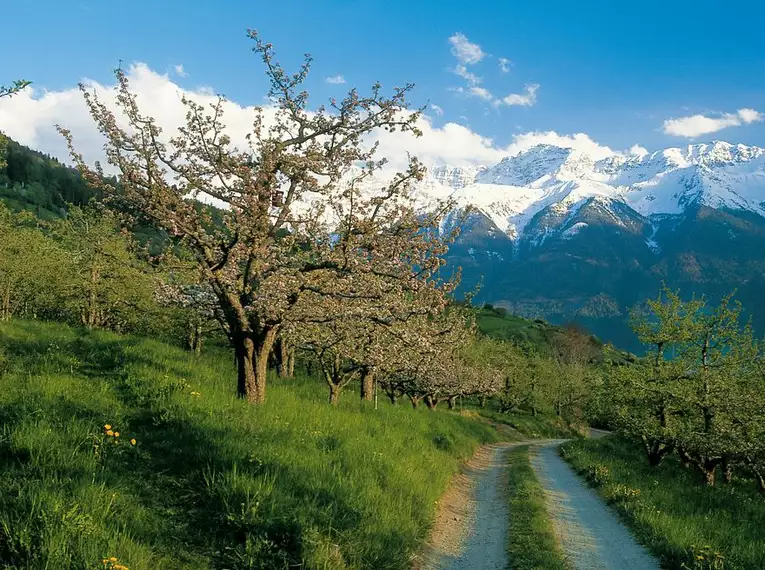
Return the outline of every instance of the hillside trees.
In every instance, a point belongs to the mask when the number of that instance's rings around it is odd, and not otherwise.
[[[31,82],[24,80],[15,80],[12,84],[7,86],[3,85],[0,85],[0,98],[9,97],[13,96],[31,84]],[[7,141],[6,136],[0,131],[0,169],[5,168],[5,156]]]
[[[296,74],[287,74],[274,58],[273,47],[249,31],[271,84],[268,94],[275,107],[256,109],[247,149],[239,151],[225,133],[222,96],[209,109],[185,97],[186,123],[166,142],[154,118],[142,114],[124,73],[118,69],[116,100],[120,117],[93,93],[82,90],[92,116],[106,140],[106,160],[120,172],[119,187],[103,178],[99,164],[90,169],[78,153],[70,134],[63,129],[82,174],[110,197],[114,205],[174,237],[192,251],[202,274],[211,287],[228,326],[238,365],[238,394],[254,403],[265,400],[267,361],[279,332],[307,291],[327,297],[362,294],[354,288],[356,275],[379,276],[386,284],[398,280],[400,289],[421,289],[439,266],[440,243],[422,238],[413,243],[405,240],[415,234],[401,229],[423,226],[403,202],[411,183],[421,178],[423,167],[413,158],[407,171],[393,177],[370,198],[362,199],[357,188],[386,163],[374,158],[376,147],[365,145],[366,136],[378,130],[396,130],[416,134],[417,112],[407,112],[406,96],[412,85],[394,89],[390,96],[383,95],[380,84],[373,85],[370,95],[362,96],[354,89],[343,99],[309,112],[308,93],[301,89],[312,62],[309,56]],[[213,224],[204,209],[196,207],[191,198],[217,201],[227,206],[221,224]],[[338,207],[353,210],[352,223],[336,231],[329,222]],[[354,165],[357,173],[348,179],[347,172]]]

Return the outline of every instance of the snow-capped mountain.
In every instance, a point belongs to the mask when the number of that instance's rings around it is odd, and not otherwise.
[[[638,349],[624,321],[630,308],[656,293],[662,281],[686,294],[705,294],[715,299],[735,289],[745,306],[751,310],[756,328],[765,335],[765,310],[758,310],[765,292],[765,148],[715,142],[634,155],[591,156],[579,150],[540,144],[492,165],[463,168],[444,166],[433,168],[416,190],[415,198],[424,209],[435,200],[451,197],[458,207],[450,220],[462,220],[462,233],[449,252],[451,264],[462,267],[463,291],[481,287],[477,300],[504,306],[517,313],[558,321],[577,320],[602,337],[628,348]],[[457,216],[469,207],[467,219]]]
[[[462,168],[443,166],[434,167],[418,190],[422,201],[450,196],[461,207],[471,206],[487,217],[513,240],[521,240],[529,223],[543,210],[552,209],[559,213],[575,213],[587,201],[594,199],[603,204],[620,203],[619,209],[627,207],[645,218],[682,214],[689,205],[703,205],[717,209],[727,208],[765,215],[765,149],[721,142],[668,149],[638,156],[615,155],[597,159],[579,150],[543,145],[533,147],[492,166]]]

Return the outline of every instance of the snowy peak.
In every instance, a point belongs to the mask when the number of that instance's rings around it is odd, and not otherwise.
[[[525,228],[531,220],[548,211],[557,219],[574,211],[586,201],[596,198],[616,217],[623,217],[627,208],[634,215],[649,219],[653,216],[680,215],[693,204],[722,209],[747,210],[765,216],[765,149],[716,141],[708,144],[697,144],[636,155],[618,153],[605,157],[595,157],[581,150],[548,145],[535,145],[492,166],[463,168],[444,166],[433,168],[418,192],[423,205],[433,198],[451,196],[460,207],[471,206],[481,212],[512,239],[522,239]]]
[[[571,149],[567,149],[550,145],[537,145],[522,152],[512,157],[506,157],[497,165],[488,169],[478,177],[477,182],[481,183],[520,186],[532,186],[555,174],[567,161],[574,151]]]
[[[437,166],[429,170],[429,176],[435,182],[456,190],[475,183],[477,176],[487,170],[486,166],[474,167],[456,167],[445,165]]]

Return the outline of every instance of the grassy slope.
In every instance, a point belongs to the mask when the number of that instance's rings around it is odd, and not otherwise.
[[[0,568],[60,568],[90,570],[101,567],[101,558],[115,556],[132,570],[282,568],[303,562],[302,568],[406,568],[410,553],[427,534],[435,503],[455,470],[480,442],[494,441],[497,433],[487,425],[454,414],[383,405],[378,412],[360,405],[354,393],[345,394],[339,410],[328,407],[324,388],[313,380],[297,379],[271,385],[268,404],[255,408],[233,398],[232,366],[227,352],[196,357],[154,341],[30,322],[0,324]],[[120,431],[120,445],[104,434],[105,423]]]
[[[683,563],[690,569],[760,570],[765,567],[765,501],[748,481],[735,480],[731,486],[721,482],[716,488],[704,488],[697,472],[685,469],[672,457],[656,470],[648,465],[639,447],[615,438],[572,441],[563,446],[562,456],[597,488],[601,495],[615,507],[644,543],[660,556],[666,568],[680,568]],[[721,559],[714,554],[720,552]]]
[[[479,331],[487,336],[495,339],[512,341],[521,345],[532,347],[542,354],[550,354],[552,350],[552,341],[563,332],[563,328],[540,320],[532,320],[506,313],[503,309],[495,309],[481,308],[476,310],[476,317]],[[634,355],[624,351],[617,350],[613,346],[603,343],[593,336],[591,342],[593,360],[598,363],[605,363],[627,364],[635,361]]]
[[[525,446],[511,450],[508,455],[509,462],[508,475],[508,490],[510,509],[510,519],[508,552],[513,570],[569,570],[568,566],[554,536],[552,525],[545,503],[544,492],[530,464],[529,448]]]

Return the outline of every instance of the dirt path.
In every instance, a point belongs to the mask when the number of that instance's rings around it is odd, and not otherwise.
[[[454,478],[449,488],[440,501],[437,516],[431,536],[423,551],[415,560],[413,570],[504,570],[508,568],[507,544],[509,515],[506,485],[507,451],[514,447],[536,443],[545,443],[553,440],[531,441],[526,441],[483,446],[466,465],[462,472]]]
[[[452,481],[451,485],[440,501],[436,520],[430,538],[423,551],[414,562],[413,570],[507,570],[506,542],[508,523],[507,501],[504,495],[503,473],[506,463],[505,457],[508,450],[518,443],[483,446]]]
[[[553,519],[556,535],[566,555],[576,570],[660,570],[659,564],[632,536],[594,491],[588,487],[560,457],[557,452],[558,442],[552,442],[537,448],[532,455],[532,465],[546,493],[548,511]]]

